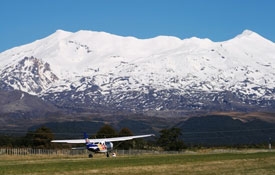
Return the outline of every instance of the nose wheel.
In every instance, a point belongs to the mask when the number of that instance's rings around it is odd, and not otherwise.
[[[93,155],[91,154],[88,155],[89,158],[93,158]]]

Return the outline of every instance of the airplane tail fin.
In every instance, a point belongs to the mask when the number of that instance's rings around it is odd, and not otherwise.
[[[89,143],[90,143],[87,133],[84,133],[84,137],[86,144]]]

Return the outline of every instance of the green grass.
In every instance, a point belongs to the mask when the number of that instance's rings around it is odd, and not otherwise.
[[[216,174],[218,175],[223,174],[245,174],[254,175],[275,174],[275,152],[261,152],[257,153],[231,153],[209,154],[199,154],[187,155],[183,154],[177,155],[148,155],[128,156],[112,158],[106,158],[100,155],[95,155],[95,158],[91,159],[80,157],[64,157],[42,156],[0,156],[0,174],[6,175],[13,174],[19,175],[22,174],[40,175],[83,174],[83,175],[90,174],[117,174],[121,175],[136,174],[156,174],[160,175],[165,174],[173,174],[177,175],[188,174],[207,174],[211,175]]]

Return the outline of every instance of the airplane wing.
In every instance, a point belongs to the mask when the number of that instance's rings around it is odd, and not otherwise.
[[[155,136],[154,134],[150,134],[146,135],[141,135],[133,136],[117,137],[109,138],[93,139],[89,139],[91,143],[98,142],[112,142],[121,141],[132,140],[132,139],[148,137]],[[85,140],[86,139],[72,139],[70,140],[53,140],[50,142],[57,143],[86,143]]]
[[[85,143],[85,139],[73,139],[69,140],[53,140],[50,142],[57,143]]]
[[[155,136],[154,134],[150,134],[146,135],[141,135],[133,136],[117,137],[112,138],[96,139],[90,139],[91,142],[97,142],[92,140],[99,140],[113,142],[120,141],[133,140],[131,139],[141,138]]]

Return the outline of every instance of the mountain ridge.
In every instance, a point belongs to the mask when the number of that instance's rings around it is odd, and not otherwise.
[[[22,46],[11,49],[0,53],[0,65],[1,89],[16,89],[35,95],[60,107],[86,108],[92,110],[96,108],[132,111],[159,111],[179,110],[186,111],[191,110],[222,111],[273,110],[275,106],[275,56],[275,44],[256,33],[247,29],[241,34],[229,40],[221,42],[214,42],[208,39],[201,39],[194,37],[182,40],[171,36],[160,36],[149,39],[140,39],[133,37],[125,37],[114,35],[104,32],[95,32],[82,30],[74,33],[58,30],[47,37]]]

